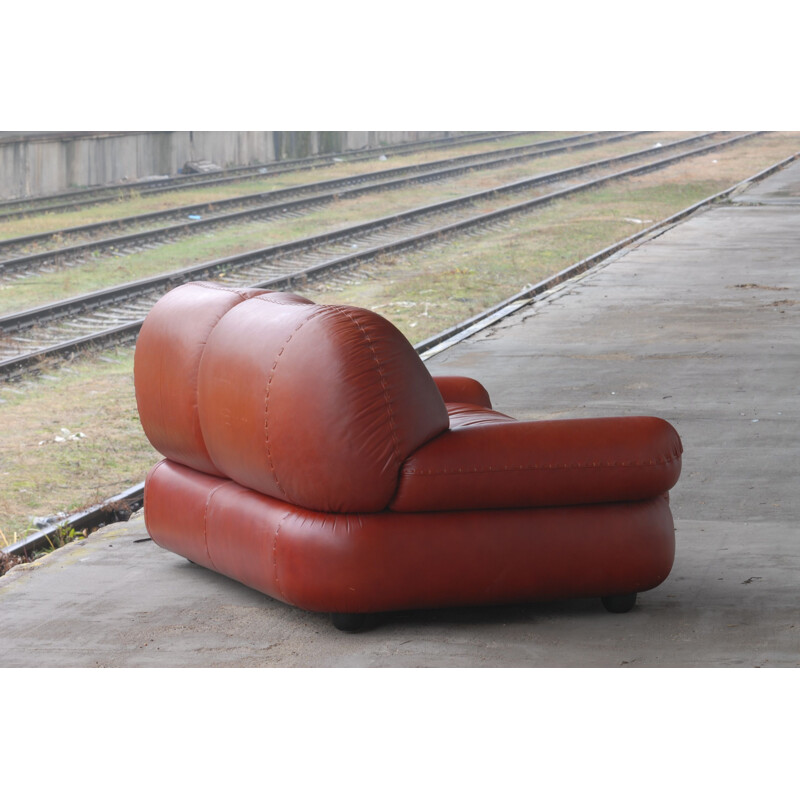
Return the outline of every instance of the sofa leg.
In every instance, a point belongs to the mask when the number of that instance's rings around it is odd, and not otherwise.
[[[625,613],[631,610],[635,605],[637,597],[637,593],[630,593],[632,594],[606,596],[601,598],[604,608],[608,611],[614,613]]]
[[[370,627],[374,624],[374,615],[363,613],[342,613],[334,612],[330,614],[331,621],[335,628],[341,631],[354,632],[362,631]]]

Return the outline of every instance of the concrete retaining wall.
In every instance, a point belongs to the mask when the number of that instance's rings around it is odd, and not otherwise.
[[[451,132],[363,131],[286,132],[260,131],[221,132],[217,131],[169,131],[165,132],[68,132],[64,133],[10,132],[0,133],[0,198],[6,199],[51,193],[73,188],[130,181],[153,175],[176,175],[187,161],[207,160],[222,167],[255,164],[322,153],[340,152],[403,142],[442,138]]]

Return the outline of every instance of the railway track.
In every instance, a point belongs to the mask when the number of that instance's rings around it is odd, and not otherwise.
[[[276,289],[304,285],[338,271],[360,269],[384,255],[409,249],[464,232],[473,232],[505,224],[510,217],[610,182],[661,169],[687,158],[703,154],[757,135],[751,132],[656,159],[650,148],[647,162],[621,171],[608,173],[544,195],[540,194],[484,213],[472,213],[477,202],[528,192],[544,184],[619,165],[634,158],[634,153],[540,176],[331,232],[205,263],[0,318],[0,374],[6,378],[24,374],[43,358],[66,355],[86,346],[134,338],[149,308],[169,288],[189,281],[211,279],[232,286],[257,286]],[[656,151],[660,156],[668,147],[674,149],[706,135],[671,144]]]
[[[501,140],[531,132],[482,132],[416,142],[279,161],[262,164],[222,169],[213,173],[202,173],[145,179],[128,184],[84,188],[31,198],[24,198],[0,201],[0,221],[25,217],[46,212],[73,210],[84,206],[114,201],[133,195],[146,195],[176,191],[189,187],[222,185],[229,182],[256,179],[297,171],[308,170],[343,162],[353,163],[374,159],[386,154],[395,155]]]
[[[130,253],[143,248],[177,240],[210,229],[247,220],[263,219],[316,207],[339,198],[404,187],[410,184],[446,180],[473,170],[499,168],[515,162],[530,160],[568,151],[589,148],[638,136],[643,132],[621,132],[608,135],[594,134],[550,140],[522,146],[361,174],[235,197],[223,200],[182,206],[170,209],[63,229],[0,240],[0,276],[7,278],[14,275],[27,276],[38,267],[54,264],[71,266],[104,254]],[[172,225],[166,224],[176,220],[182,221]],[[160,227],[142,228],[154,224]],[[110,238],[98,238],[113,233]]]
[[[745,185],[757,182],[799,158],[800,153],[796,153],[729,188],[704,199],[657,223],[609,246],[529,288],[507,298],[500,303],[415,345],[416,350],[424,360],[512,313],[538,298],[554,291],[564,284],[604,261],[614,254],[640,240],[659,235],[701,208],[729,196]],[[62,527],[89,532],[108,524],[129,518],[130,514],[142,507],[144,498],[144,483],[139,483],[95,506],[62,519],[3,549],[7,555],[31,555]]]

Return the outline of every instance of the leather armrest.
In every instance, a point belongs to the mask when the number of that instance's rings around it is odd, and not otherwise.
[[[682,446],[677,433],[668,422],[654,417],[616,417],[610,418],[503,423],[462,427],[446,431],[417,450],[403,463],[397,492],[390,507],[397,511],[488,509],[576,505],[641,500],[665,493],[676,483],[680,473]]]
[[[492,409],[491,401],[487,391],[480,382],[469,377],[455,376],[434,376],[433,379],[442,396],[445,403],[463,403]]]

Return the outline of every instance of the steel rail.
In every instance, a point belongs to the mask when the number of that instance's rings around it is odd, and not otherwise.
[[[532,133],[515,131],[474,134],[356,150],[222,169],[215,172],[144,179],[124,184],[115,184],[69,190],[57,193],[28,198],[16,198],[0,202],[0,221],[116,200],[132,194],[139,195],[173,191],[197,186],[214,185],[253,178],[257,179],[288,172],[309,170],[338,163],[349,163],[369,160],[387,154],[403,155],[408,152],[419,152],[499,140]],[[57,201],[63,198],[72,198],[75,202],[46,205],[53,200]],[[577,134],[577,138],[590,134]]]
[[[540,143],[484,153],[339,178],[176,208],[7,239],[0,241],[0,275],[24,273],[39,266],[57,264],[69,259],[81,259],[86,252],[94,256],[128,247],[158,243],[165,238],[173,241],[179,237],[243,220],[280,215],[286,211],[288,201],[293,209],[309,208],[341,198],[399,188],[416,183],[444,180],[475,170],[499,168],[510,163],[546,157],[557,153],[594,147],[638,136],[642,132],[627,132],[582,142],[542,148]],[[77,235],[95,235],[121,228],[209,213],[214,215],[201,219],[121,234],[105,239],[91,239],[74,244],[28,254],[15,255],[13,251],[19,248],[46,244],[54,240]],[[226,212],[227,207],[238,210]],[[298,204],[294,201],[307,198]]]
[[[366,248],[357,253],[317,261],[311,266],[260,281],[222,278],[232,286],[246,285],[275,289],[287,288],[316,279],[327,273],[352,267],[386,254],[417,247],[434,239],[441,239],[470,228],[489,225],[505,218],[608,183],[663,168],[681,160],[715,150],[758,134],[753,132],[605,176],[568,188],[493,211],[476,215],[414,235],[394,239],[388,243]],[[173,286],[193,280],[221,277],[218,273],[231,268],[233,262],[241,263],[254,254],[263,255],[263,251],[252,251],[230,259],[223,259],[98,292],[58,304],[61,316],[77,311],[80,303],[112,302],[123,294],[131,295],[146,306],[133,319],[121,320],[123,312],[119,311],[114,326],[105,325],[102,330],[37,348],[0,361],[0,375],[8,376],[31,369],[36,362],[51,356],[61,356],[85,347],[134,338],[149,308],[162,293]],[[42,309],[34,309],[23,314],[34,314]],[[370,227],[368,223],[357,228]],[[280,246],[266,250],[276,251]]]
[[[800,151],[727,188],[707,197],[569,266],[536,284],[510,296],[499,303],[465,320],[418,343],[415,348],[424,361],[470,336],[542,296],[553,291],[570,280],[574,280],[590,269],[601,264],[617,253],[643,240],[656,238],[696,212],[721,201],[762,180],[800,158]]]
[[[217,178],[205,178],[205,180],[198,180],[191,184],[191,188],[204,188],[213,187],[234,182],[242,182],[291,173],[314,170],[324,166],[331,166],[331,163],[324,164],[285,168],[281,166],[275,168],[264,173],[260,171],[256,174]],[[550,140],[542,140],[532,144],[541,145],[546,143],[563,142],[584,139],[588,137],[602,135],[602,132],[591,132]],[[175,185],[162,189],[155,188],[145,190],[139,193],[144,196],[152,194],[162,194],[180,190],[185,187]],[[355,156],[348,159],[340,159],[345,164],[374,160],[376,155],[372,154],[368,156],[364,155]],[[484,141],[495,141],[499,139],[522,136],[532,132],[514,132],[500,136],[487,137]],[[464,143],[465,146],[483,141],[478,139]],[[432,150],[442,149],[443,147],[424,148],[424,150],[434,149]],[[282,166],[286,162],[279,162]]]
[[[196,279],[197,275],[205,277],[211,274],[230,270],[257,259],[266,260],[351,238],[402,223],[409,223],[483,200],[492,199],[507,193],[515,193],[583,174],[598,169],[652,156],[670,149],[680,148],[715,135],[710,133],[679,140],[659,149],[648,148],[619,156],[598,160],[521,180],[490,189],[387,216],[333,231],[246,252],[136,281],[0,317],[0,334],[23,330],[46,321],[58,319],[93,308],[109,305],[173,283]],[[281,208],[292,210],[292,204],[283,204]],[[725,142],[739,141],[739,136]]]
[[[139,196],[160,195],[188,188],[201,189],[214,188],[218,186],[233,183],[243,183],[281,175],[313,170],[330,164],[322,164],[294,167],[288,167],[282,166],[287,162],[279,162],[279,165],[270,170],[262,169],[257,173],[235,176],[210,178],[206,176],[196,176],[191,184],[158,185],[151,188],[137,189],[135,194]],[[90,200],[84,203],[75,204],[71,203],[56,207],[50,207],[43,210],[48,212],[81,208],[87,205],[96,205],[95,201]],[[0,223],[13,218],[27,217],[39,212],[16,212],[12,214],[0,215]],[[597,133],[588,133],[548,141],[553,142],[583,139],[587,137],[601,135]],[[353,163],[362,161],[373,160],[374,156],[360,156],[349,159],[344,163]],[[116,196],[107,199],[113,200],[122,198]],[[523,135],[515,132],[514,136]],[[543,145],[544,141],[537,144]]]
[[[551,293],[567,282],[578,278],[593,267],[600,266],[615,254],[646,238],[656,238],[689,216],[704,208],[727,198],[741,189],[758,182],[800,158],[798,152],[745,179],[686,208],[569,266],[532,287],[526,288],[491,307],[414,345],[415,350],[423,360],[427,360],[448,347],[452,346],[536,300]],[[59,528],[70,527],[77,531],[91,530],[117,520],[119,504],[128,503],[131,509],[140,509],[144,499],[144,483],[140,483],[84,512],[80,512],[1,550],[8,555],[24,555],[42,546]]]
[[[77,512],[32,533],[26,537],[1,550],[8,555],[31,555],[48,543],[52,543],[51,537],[56,538],[60,531],[71,530],[78,532],[92,531],[114,522],[127,520],[133,512],[142,507],[144,499],[144,481],[87,509]]]
[[[594,147],[640,136],[644,131],[630,131],[573,142],[569,140],[553,140],[568,143],[549,146],[552,142],[541,142],[407,166],[369,172],[278,189],[139,214],[5,239],[0,239],[0,254],[11,252],[0,265],[0,270],[8,272],[10,260],[15,264],[36,263],[36,259],[46,259],[48,254],[65,258],[80,252],[80,247],[112,249],[118,237],[122,244],[124,234],[105,240],[92,239],[72,245],[15,257],[13,251],[23,248],[43,246],[53,241],[76,236],[96,236],[100,233],[143,224],[184,218],[190,215],[215,214],[211,218],[183,224],[179,229],[198,230],[224,217],[224,209],[254,206],[269,207],[270,202],[371,183],[370,190],[377,190],[383,183],[400,176],[417,175],[416,181],[432,181],[458,174],[456,167],[462,167],[462,173],[472,169],[486,169],[521,160],[541,158],[558,153]],[[155,235],[170,229],[160,228],[129,234],[133,236]]]

